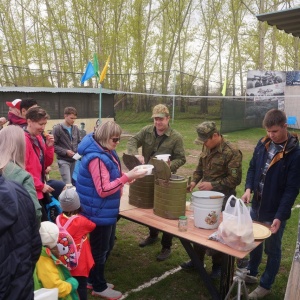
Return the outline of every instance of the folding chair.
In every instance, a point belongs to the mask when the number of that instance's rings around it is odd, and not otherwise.
[[[297,117],[295,116],[288,116],[287,119],[287,123],[288,127],[295,128],[299,128],[298,121],[297,122]]]

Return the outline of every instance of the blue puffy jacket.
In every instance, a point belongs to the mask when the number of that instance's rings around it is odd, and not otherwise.
[[[250,163],[247,176],[245,189],[249,188],[253,193],[252,206],[258,213],[258,221],[267,221],[271,222],[275,219],[282,221],[289,219],[291,214],[291,209],[299,192],[300,184],[300,151],[298,137],[295,135],[288,134],[288,140],[283,150],[275,155],[270,164],[269,168],[266,173],[261,202],[258,198],[258,188],[263,169],[267,160],[268,148],[271,141],[270,138],[266,137],[262,138],[255,147],[254,153]]]
[[[88,169],[90,161],[96,158],[101,159],[105,164],[109,172],[111,182],[122,176],[121,175],[118,165],[112,156],[120,163],[119,159],[115,151],[105,152],[93,138],[93,133],[92,133],[85,136],[78,147],[78,153],[82,156],[81,163],[77,177],[76,188],[80,198],[81,206],[83,210],[83,215],[98,225],[111,225],[116,223],[119,210],[121,193],[120,190],[113,194],[102,199],[97,192],[91,175]]]

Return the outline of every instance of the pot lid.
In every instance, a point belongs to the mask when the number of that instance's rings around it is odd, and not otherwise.
[[[162,179],[165,180],[170,180],[171,175],[171,171],[169,166],[168,165],[165,161],[154,158],[151,158],[149,162],[149,164],[155,165],[154,166],[154,170],[153,172],[156,178]]]
[[[172,174],[170,180],[173,181],[180,181],[185,180],[185,177],[180,175]]]
[[[123,153],[123,157],[122,158],[125,165],[129,170],[131,170],[135,167],[142,164],[140,162],[138,159],[138,158],[133,155],[131,155]]]

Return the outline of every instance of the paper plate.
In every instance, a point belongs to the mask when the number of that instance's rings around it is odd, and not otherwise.
[[[253,223],[253,231],[254,239],[264,239],[268,238],[271,234],[271,231],[267,227],[257,223]]]

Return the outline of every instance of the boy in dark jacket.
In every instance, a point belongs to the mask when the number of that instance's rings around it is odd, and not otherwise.
[[[252,283],[258,282],[257,276],[258,272],[258,268],[261,262],[264,246],[267,257],[267,262],[265,270],[261,276],[259,285],[249,296],[250,299],[260,299],[271,293],[271,288],[280,267],[281,255],[281,242],[286,222],[290,217],[291,213],[291,209],[299,192],[300,182],[300,151],[298,137],[289,133],[287,129],[287,119],[284,111],[273,109],[266,113],[263,122],[263,127],[266,128],[267,136],[261,139],[256,146],[249,167],[246,181],[245,192],[242,199],[249,204],[251,196],[253,192],[251,214],[252,219],[269,225],[272,235],[250,253],[250,259],[248,267],[249,275],[245,277],[245,282]]]

